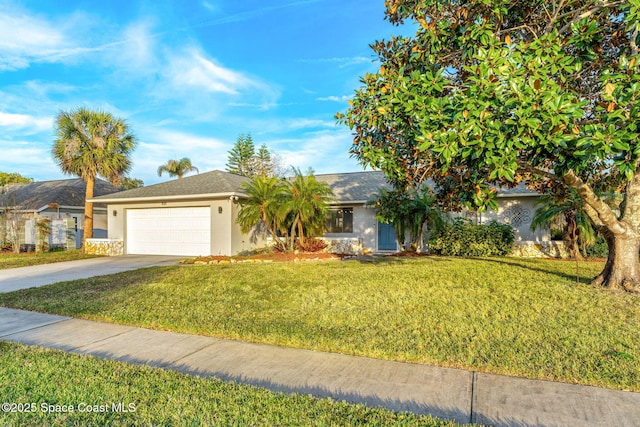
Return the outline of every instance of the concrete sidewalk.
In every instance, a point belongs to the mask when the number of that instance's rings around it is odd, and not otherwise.
[[[149,255],[122,255],[124,256],[102,257],[63,262],[0,270],[0,292],[10,292],[21,289],[42,286],[57,282],[74,280],[138,269],[147,267],[167,265],[176,265],[184,257]]]
[[[4,308],[0,308],[0,339],[53,348],[76,353],[175,370],[194,375],[211,376],[289,393],[308,394],[421,414],[428,414],[462,423],[477,423],[499,426],[640,426],[640,393],[636,393],[545,381],[531,380],[461,370],[286,348],[87,321],[58,316]]]

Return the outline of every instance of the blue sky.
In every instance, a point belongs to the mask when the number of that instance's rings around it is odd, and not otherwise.
[[[0,1],[0,171],[16,172],[39,181],[64,178],[51,158],[50,150],[54,137],[54,117],[60,112],[82,107],[107,111],[127,121],[138,140],[130,176],[144,180],[146,185],[166,180],[157,176],[157,167],[171,158],[189,157],[201,172],[225,168],[228,151],[240,134],[251,133],[256,146],[264,143],[288,165],[313,169],[318,173],[357,171],[363,168],[347,154],[352,140],[349,128],[335,123],[334,114],[347,109],[347,100],[360,85],[358,78],[377,69],[369,44],[401,31],[384,20],[384,0],[186,0],[180,1],[112,0],[104,2],[67,0]]]

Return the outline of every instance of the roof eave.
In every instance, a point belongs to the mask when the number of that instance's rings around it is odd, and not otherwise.
[[[60,205],[56,207],[52,207],[48,205],[46,205],[38,209],[34,209],[34,211],[38,212],[42,212],[48,209],[55,209],[64,210],[64,209],[71,210],[69,209],[76,210],[81,210],[81,211],[85,209],[85,206],[83,206]],[[93,209],[96,210],[106,210],[106,208],[104,207],[98,206],[94,206]],[[97,202],[102,204],[104,203],[102,202]]]
[[[501,193],[503,194],[498,193],[497,196],[499,198],[503,198],[524,197],[535,197],[540,196],[540,194],[533,192],[535,193]]]
[[[247,198],[247,195],[243,193],[233,192],[226,192],[224,193],[215,193],[201,194],[183,195],[161,196],[134,197],[124,198],[96,198],[88,199],[88,201],[96,203],[116,204],[133,203],[155,202],[176,201],[186,200],[184,201],[208,199],[218,199],[232,197]]]

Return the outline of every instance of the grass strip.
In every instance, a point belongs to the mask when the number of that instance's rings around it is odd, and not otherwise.
[[[356,426],[411,426],[454,427],[459,425],[433,418],[338,402],[328,399],[316,399],[309,396],[274,393],[261,388],[190,376],[171,371],[123,363],[0,341],[0,382],[2,410],[0,414],[0,426],[44,425],[49,426],[196,426],[202,425]]]
[[[17,254],[13,253],[0,253],[0,270],[14,268],[69,261],[98,257],[95,255],[84,254],[81,250],[68,250],[66,251],[43,252],[29,253],[21,253]]]

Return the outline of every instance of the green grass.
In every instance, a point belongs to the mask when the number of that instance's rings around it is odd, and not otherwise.
[[[580,263],[580,284],[576,284],[574,262],[506,258],[484,259],[461,259],[441,257],[429,257],[419,259],[385,259],[374,263],[345,262],[323,263],[247,264],[152,268],[0,295],[0,305],[159,329],[387,359],[462,368],[488,372],[640,391],[640,296],[594,288],[586,284],[604,265],[599,262]]]
[[[171,371],[110,361],[0,341],[0,375],[1,403],[34,404],[35,413],[15,413],[0,411],[0,426],[46,425],[51,426],[130,426],[266,425],[353,426],[360,425],[383,426],[457,426],[458,424],[438,420],[431,417],[400,413],[325,399],[315,399],[308,396],[274,393],[261,388],[190,376]],[[74,412],[55,412],[55,405],[73,406]],[[80,411],[100,405],[108,411],[89,413]],[[115,412],[112,405],[120,403],[132,412]]]
[[[41,252],[33,253],[22,253],[18,254],[12,253],[0,253],[0,270],[14,268],[45,264],[76,260],[81,259],[94,258],[97,256],[84,254],[79,250],[69,250],[67,251]]]

